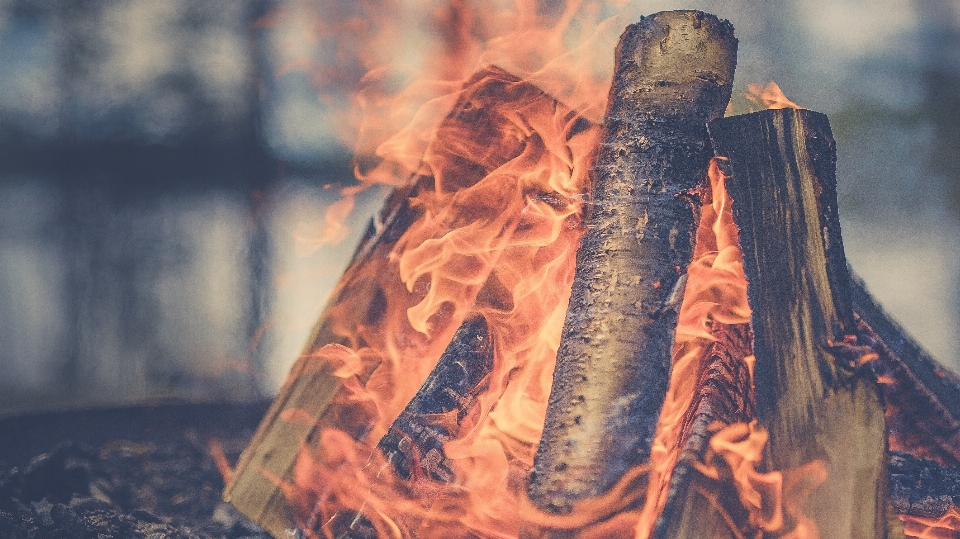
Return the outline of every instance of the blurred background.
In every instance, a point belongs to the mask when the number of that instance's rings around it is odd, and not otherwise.
[[[383,193],[370,190],[347,220],[351,232],[338,244],[306,249],[303,242],[322,228],[325,210],[338,199],[336,187],[351,182],[350,152],[336,137],[336,113],[349,102],[337,69],[340,36],[316,37],[330,0],[0,0],[0,414],[73,406],[112,405],[166,399],[246,401],[275,394]],[[631,20],[663,9],[700,8],[731,20],[741,41],[735,95],[751,82],[777,81],[791,100],[829,115],[838,144],[840,209],[848,260],[882,304],[937,360],[960,370],[957,337],[960,306],[960,5],[954,0],[617,1],[601,8],[604,14],[624,13]],[[408,29],[396,42],[396,54],[416,59],[434,28],[423,15],[458,0],[383,0]]]

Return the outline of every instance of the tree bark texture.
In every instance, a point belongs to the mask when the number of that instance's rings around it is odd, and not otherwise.
[[[710,156],[704,123],[722,115],[731,94],[737,43],[731,24],[698,11],[677,11],[654,14],[627,28],[616,50],[616,65],[605,123],[605,137],[599,148],[586,234],[577,255],[577,270],[562,337],[544,429],[527,492],[540,508],[557,513],[570,512],[577,501],[604,493],[630,468],[647,460],[668,381],[671,352],[682,288],[676,285],[691,260],[694,213],[684,194],[696,187],[705,176]]]
[[[296,526],[282,489],[267,476],[289,481],[293,467],[303,446],[310,443],[323,428],[334,426],[360,439],[369,432],[364,409],[351,409],[349,400],[337,397],[344,391],[339,379],[333,375],[335,367],[313,356],[327,344],[340,344],[355,349],[365,346],[378,347],[377,339],[382,339],[378,328],[386,313],[403,312],[409,307],[408,295],[390,254],[409,227],[421,217],[422,209],[412,200],[441,191],[449,193],[472,185],[522,152],[529,141],[512,135],[512,119],[502,115],[510,107],[496,106],[506,102],[528,103],[532,100],[554,100],[535,87],[494,66],[480,71],[464,84],[464,91],[448,115],[439,126],[430,150],[436,162],[443,162],[445,168],[413,177],[408,186],[398,187],[388,198],[377,223],[369,226],[345,273],[334,290],[303,351],[239,462],[232,480],[225,489],[224,499],[277,538]],[[456,327],[436,331],[451,338]],[[467,131],[475,135],[468,140],[458,135]],[[396,295],[384,294],[387,288],[402,291]],[[289,415],[297,417],[294,421],[284,419]]]
[[[842,245],[836,203],[835,146],[826,116],[806,110],[778,109],[718,120],[707,125],[715,153],[728,164],[726,188],[733,199],[733,218],[739,229],[754,333],[755,372],[758,418],[770,433],[764,461],[768,470],[780,470],[786,477],[817,460],[825,465],[826,478],[803,499],[796,500],[799,511],[793,519],[810,518],[822,537],[888,538],[888,517],[885,424],[874,377],[857,363],[867,359],[858,341],[850,294],[849,276]]]

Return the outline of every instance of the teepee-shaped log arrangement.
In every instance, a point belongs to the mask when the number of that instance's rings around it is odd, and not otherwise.
[[[768,537],[813,530],[822,538],[889,538],[928,534],[960,507],[960,491],[950,479],[960,475],[960,382],[930,359],[883,313],[848,269],[841,240],[836,196],[835,147],[827,117],[808,110],[787,108],[722,118],[732,87],[737,44],[731,24],[701,12],[677,11],[648,16],[626,30],[616,52],[616,69],[586,201],[582,239],[541,438],[523,493],[539,516],[521,524],[517,533],[527,537],[596,537],[603,526],[657,539]],[[318,352],[331,344],[356,349],[339,327],[374,327],[386,312],[412,308],[389,298],[388,290],[405,286],[391,271],[391,250],[423,213],[416,201],[440,189],[441,177],[425,175],[396,190],[362,242],[304,353],[240,462],[224,497],[278,538],[294,528],[289,490],[301,450],[326,428],[335,427],[358,440],[369,436],[399,481],[456,482],[444,447],[490,386],[499,345],[485,318],[460,311],[434,333],[435,364],[387,430],[371,433],[362,410],[339,396],[345,391],[337,362]],[[670,444],[677,454],[665,475],[662,502],[650,505],[651,487],[641,480],[625,485],[623,478],[648,463],[669,389],[678,319],[697,245],[701,208],[715,195],[706,179],[711,162],[723,178],[741,254],[750,318],[737,322],[712,321],[709,344],[695,366],[690,399]],[[444,129],[463,128],[472,133],[502,133],[502,119],[489,104],[506,101],[566,118],[569,138],[592,126],[531,84],[493,67],[477,74],[440,128],[435,144],[442,147]],[[461,187],[471,185],[539,142],[530,133],[505,145],[502,137],[479,135],[468,143],[487,148],[480,159],[443,172]],[[317,524],[318,535],[361,538],[383,533],[360,509]],[[494,302],[490,289],[501,281],[494,266],[467,290],[469,306]],[[618,500],[586,522],[569,516],[615,490]],[[747,469],[727,449],[750,444],[757,436],[766,437]],[[498,223],[502,235],[524,226],[508,216]],[[637,521],[645,511],[649,527],[609,524]]]

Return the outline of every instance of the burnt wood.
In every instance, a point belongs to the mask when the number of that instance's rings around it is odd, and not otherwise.
[[[476,401],[476,397],[487,388],[486,380],[494,365],[494,345],[485,319],[480,315],[464,322],[422,387],[391,426],[387,434],[380,440],[378,447],[402,479],[410,480],[427,477],[437,481],[449,481],[454,478],[443,449],[444,442],[457,437],[459,426]]]
[[[731,24],[699,11],[672,11],[646,17],[626,29],[616,50],[616,65],[595,173],[593,194],[588,205],[587,231],[577,255],[577,268],[561,341],[545,425],[528,488],[530,499],[542,509],[556,513],[570,512],[576,502],[607,492],[627,470],[647,460],[668,381],[671,352],[682,289],[678,284],[691,259],[694,213],[684,195],[705,177],[710,155],[704,123],[721,115],[730,97],[738,44]]]
[[[740,233],[754,333],[755,377],[758,417],[770,435],[765,457],[766,468],[786,473],[818,460],[826,464],[827,479],[799,504],[803,513],[815,523],[821,537],[889,537],[884,418],[873,375],[857,365],[860,350],[850,294],[849,277],[842,244],[836,202],[835,147],[827,117],[808,110],[778,109],[717,120],[707,125],[716,155],[726,162],[727,189],[732,198],[733,216]]]
[[[858,328],[860,340],[868,344],[877,354],[877,360],[867,364],[877,377],[885,408],[891,448],[910,452],[939,462],[948,466],[960,466],[960,378],[933,359],[914,342],[899,325],[888,316],[870,295],[862,281],[855,277],[851,286],[854,308],[858,316]]]
[[[750,422],[755,416],[755,398],[749,370],[744,358],[750,354],[752,335],[748,324],[728,325],[716,323],[710,332],[716,340],[709,348],[701,363],[696,393],[684,418],[681,437],[677,444],[681,451],[670,480],[668,497],[652,535],[658,539],[686,537],[736,538],[729,526],[732,521],[740,531],[749,530],[748,515],[738,501],[738,496],[730,481],[708,479],[697,471],[697,465],[705,461],[711,438],[721,425]]]
[[[920,458],[905,452],[891,451],[889,462],[890,499],[895,512],[899,514],[930,518],[940,518],[953,508],[960,508],[960,468],[945,467],[932,460]]]
[[[486,382],[494,364],[494,347],[486,319],[481,316],[473,316],[462,324],[425,382],[378,443],[377,449],[382,452],[386,463],[398,476],[407,481],[430,480],[448,482],[454,478],[443,448],[445,443],[459,434],[459,426],[464,417],[472,408],[477,396],[487,388]],[[365,516],[354,511],[339,511],[332,519],[330,526],[335,536],[344,539],[359,539],[378,536],[375,528]]]
[[[448,165],[441,178],[426,174],[412,177],[408,185],[399,187],[390,195],[376,223],[370,224],[345,273],[334,290],[303,351],[238,464],[234,475],[224,492],[224,499],[276,537],[284,537],[296,524],[282,489],[266,478],[265,473],[288,481],[302,446],[312,440],[321,429],[334,425],[360,439],[368,433],[361,410],[345,410],[335,404],[342,385],[333,374],[334,367],[314,357],[314,353],[327,344],[335,343],[356,348],[370,343],[350,341],[345,335],[353,333],[360,327],[374,327],[387,311],[408,308],[401,300],[389,305],[383,291],[386,286],[402,287],[398,271],[392,267],[390,253],[411,224],[420,217],[423,210],[412,201],[437,189],[454,190],[472,185],[500,166],[521,153],[528,141],[507,135],[512,119],[504,117],[494,105],[505,101],[523,103],[538,99],[556,102],[534,86],[496,67],[489,67],[480,71],[464,84],[464,91],[439,128],[431,151],[443,154]],[[446,130],[461,134],[466,128],[476,135],[470,140],[442,135]],[[282,414],[295,411],[299,421],[285,421]],[[343,416],[351,416],[351,422],[340,421]],[[366,337],[375,339],[380,337],[374,332]],[[449,339],[456,327],[449,329]]]

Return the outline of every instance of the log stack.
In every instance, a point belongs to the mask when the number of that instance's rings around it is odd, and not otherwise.
[[[653,14],[627,29],[616,52],[617,64],[586,212],[586,232],[581,245],[542,437],[525,492],[541,514],[519,529],[524,537],[584,537],[625,515],[638,515],[644,502],[644,481],[625,485],[621,479],[646,465],[670,378],[672,349],[702,202],[710,197],[707,171],[712,159],[726,181],[743,256],[751,323],[712,326],[713,342],[697,367],[698,383],[675,443],[680,455],[652,527],[635,533],[656,538],[775,536],[815,531],[821,537],[892,538],[905,536],[897,514],[926,521],[956,512],[960,502],[948,481],[921,481],[932,476],[954,477],[960,460],[960,382],[921,352],[882,311],[850,273],[844,256],[836,202],[835,144],[825,115],[791,108],[721,118],[731,92],[737,45],[730,23],[697,11]],[[334,367],[313,361],[310,353],[336,340],[335,324],[371,324],[387,306],[376,304],[381,295],[363,292],[364,304],[349,305],[356,290],[384,285],[373,280],[391,248],[418,214],[409,200],[432,186],[434,178],[417,178],[390,198],[379,228],[370,230],[299,364],[241,460],[224,497],[277,537],[294,527],[283,488],[299,450],[325,425],[339,425]],[[379,440],[378,447],[399,477],[455,481],[442,450],[451,430],[439,428],[427,418],[441,414],[459,421],[469,411],[495,363],[495,346],[484,319],[462,315],[445,330],[449,344],[421,388]],[[722,457],[718,440],[740,445],[755,435],[769,436],[754,464],[740,476],[729,458]],[[376,532],[359,513],[346,516],[337,537],[363,537]],[[521,151],[519,147],[487,152],[490,161],[466,168],[465,175],[489,172]],[[569,516],[613,491],[621,499],[607,511],[594,511],[589,523]],[[473,106],[483,101],[466,96],[446,122],[485,121]],[[277,419],[291,410],[303,411],[311,421],[296,423]],[[903,486],[913,480],[926,490],[917,498]],[[479,97],[510,99],[501,88]],[[522,83],[511,90],[536,95],[536,89]],[[752,497],[768,490],[777,502]],[[370,433],[358,427],[350,433],[358,439]],[[496,80],[515,79],[494,69]],[[354,415],[348,425],[363,425]]]

